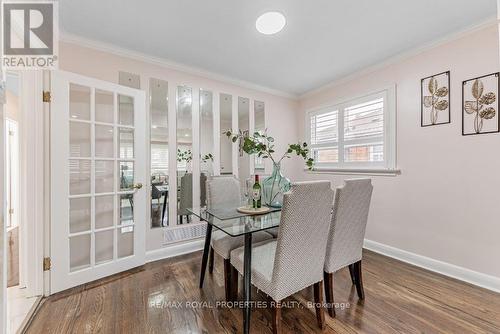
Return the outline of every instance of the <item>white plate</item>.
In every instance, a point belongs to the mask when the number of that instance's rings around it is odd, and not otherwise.
[[[241,206],[243,207],[238,207],[237,210],[239,212],[252,215],[257,215],[266,213],[270,211],[270,208],[264,206],[260,208],[256,209],[250,206]]]

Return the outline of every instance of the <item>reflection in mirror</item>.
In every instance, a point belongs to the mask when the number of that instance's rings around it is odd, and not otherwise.
[[[258,101],[254,101],[254,118],[255,122],[254,131],[263,134],[266,128],[265,123],[265,106],[264,102]],[[265,173],[264,159],[255,155],[255,160],[254,164],[255,174],[261,175]]]
[[[241,182],[241,189],[246,192],[245,188],[246,184],[246,180],[250,178],[250,174],[249,155],[243,151],[243,140],[240,139],[238,146],[238,175]],[[238,97],[238,128],[240,133],[244,136],[249,136],[249,99],[247,98]]]
[[[168,82],[159,79],[151,78],[149,83],[150,91],[150,123],[151,128],[150,132],[151,180],[151,227],[157,227],[168,226],[168,196],[169,192],[168,181],[168,88]]]
[[[221,175],[229,175],[233,173],[232,168],[232,143],[228,139],[224,133],[224,131],[228,130],[232,130],[232,96],[228,94],[220,94],[220,127],[221,131],[220,144],[220,171]]]
[[[213,175],[214,146],[213,125],[213,96],[212,92],[201,89],[200,92],[200,174],[200,206],[206,206],[206,180],[208,176]]]
[[[191,218],[187,209],[192,207],[193,198],[192,173],[192,89],[189,87],[179,86],[177,90],[177,170],[178,198],[178,209],[177,213],[178,219],[178,224],[189,223]]]

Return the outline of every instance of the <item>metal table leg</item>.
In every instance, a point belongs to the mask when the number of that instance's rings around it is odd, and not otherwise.
[[[166,210],[167,204],[168,204],[167,201],[168,194],[166,191],[163,196],[164,198],[163,206],[162,211],[162,217],[161,226],[164,226],[164,218]]]
[[[244,299],[245,303],[243,312],[244,322],[244,333],[249,334],[250,329],[251,307],[251,269],[252,233],[247,233],[249,234],[245,234],[244,255]]]
[[[212,226],[211,224],[207,223],[207,227],[205,240],[204,249],[202,260],[199,288],[202,288],[206,271],[210,247],[211,240]]]

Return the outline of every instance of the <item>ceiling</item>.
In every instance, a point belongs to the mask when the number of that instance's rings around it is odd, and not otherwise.
[[[60,16],[61,28],[64,32],[99,41],[247,82],[295,95],[299,95],[369,66],[382,62],[388,58],[496,17],[496,0],[307,0],[218,0],[214,1],[174,0],[152,0],[148,1],[126,0],[60,0]],[[255,30],[255,19],[267,10],[278,10],[285,14],[288,23],[282,31],[275,35],[262,35]]]

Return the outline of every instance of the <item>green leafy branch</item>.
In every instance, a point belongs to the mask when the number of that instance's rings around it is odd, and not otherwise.
[[[186,161],[186,163],[190,163],[192,160],[192,151],[190,150],[184,150],[178,149],[177,152],[177,161],[179,162]],[[202,162],[205,163],[208,161],[212,161],[213,163],[214,158],[212,153],[209,153],[204,155],[201,159]]]
[[[205,163],[210,160],[211,161],[213,162],[214,159],[212,154],[211,153],[207,153],[209,154],[204,155],[201,160],[202,160],[203,163]]]
[[[278,159],[273,156],[275,152],[274,138],[267,135],[267,129],[264,133],[256,132],[251,136],[240,133],[234,133],[230,130],[228,130],[223,133],[235,143],[239,140],[242,141],[242,148],[244,152],[250,155],[255,154],[263,159],[270,158],[274,164],[280,164],[283,159],[290,158],[295,152],[295,155],[303,158],[309,170],[313,170],[314,159],[308,157],[309,151],[306,142],[294,144],[289,144],[289,145],[285,153]]]
[[[177,152],[177,161],[180,162],[185,161],[186,163],[190,163],[192,160],[192,154],[191,150],[184,150],[178,149]]]

